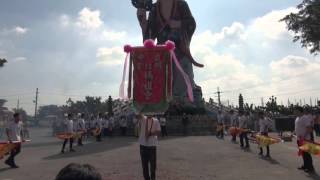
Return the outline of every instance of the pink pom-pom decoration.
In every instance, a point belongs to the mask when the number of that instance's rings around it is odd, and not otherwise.
[[[167,50],[169,50],[170,51],[175,49],[175,43],[173,41],[167,40],[169,41],[166,41],[165,45]]]
[[[129,53],[131,52],[133,48],[129,45],[125,45],[124,48],[124,52]]]
[[[147,48],[154,48],[156,46],[154,40],[150,39],[146,40],[144,43],[144,47]]]

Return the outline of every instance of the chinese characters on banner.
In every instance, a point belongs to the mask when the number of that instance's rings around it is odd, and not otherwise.
[[[133,65],[133,98],[137,103],[144,104],[155,104],[160,103],[164,101],[171,96],[172,76],[170,53],[164,48],[159,47],[151,50],[143,48],[137,49],[131,54],[131,58]]]

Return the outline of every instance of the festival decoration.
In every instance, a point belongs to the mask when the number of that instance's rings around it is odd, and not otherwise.
[[[56,134],[56,137],[59,139],[63,140],[73,138],[74,134],[72,133],[60,133]]]
[[[172,64],[174,63],[183,77],[187,87],[188,97],[191,102],[193,102],[193,91],[190,79],[181,66],[180,63],[175,54],[175,44],[171,41],[167,41],[165,45],[155,45],[154,40],[146,40],[143,47],[132,47],[128,45],[124,46],[124,50],[127,54],[124,65],[123,76],[120,88],[120,97],[123,99],[133,99],[133,106],[136,112],[147,114],[161,114],[167,111],[169,104],[172,99]],[[129,65],[129,74],[127,94],[125,96],[125,89],[126,73]]]
[[[217,125],[216,131],[219,132],[223,130],[224,128],[224,126],[222,125]]]
[[[11,143],[7,141],[5,142],[0,142],[0,159],[3,159],[6,155],[10,154],[11,151],[19,144],[26,142],[30,142],[32,140],[23,140],[25,141],[20,142],[22,141],[17,141],[11,142]]]
[[[274,144],[281,142],[281,140],[267,136],[259,135],[254,136],[256,137],[256,140],[259,146],[260,147],[264,147]]]
[[[93,136],[97,136],[101,134],[101,129],[99,128],[97,128],[93,130],[92,131]]]
[[[320,156],[320,144],[316,143],[308,142],[309,141],[304,141],[300,147],[299,145],[299,155],[302,155],[302,152],[307,152],[313,155]]]
[[[235,136],[236,136],[242,133],[248,132],[251,130],[247,129],[240,128],[234,127],[230,127],[229,130],[230,135]]]

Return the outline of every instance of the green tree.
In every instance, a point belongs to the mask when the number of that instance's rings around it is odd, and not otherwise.
[[[240,94],[239,97],[239,111],[242,111],[243,113],[244,109],[244,100],[242,94]]]
[[[214,100],[211,98],[209,98],[209,104],[212,105],[214,104]]]
[[[3,67],[6,62],[7,64],[7,60],[5,59],[1,59],[0,57],[0,67]]]
[[[39,109],[39,115],[38,115],[40,119],[44,118],[50,115],[54,115],[60,117],[63,115],[63,108],[56,105],[47,105],[45,106],[40,106]]]
[[[109,115],[113,115],[113,100],[111,96],[109,96],[107,101],[108,113]]]
[[[269,100],[266,104],[266,110],[272,112],[278,112],[279,109],[277,108],[279,108],[277,104],[277,98],[274,96],[273,96],[269,98]]]
[[[303,0],[303,2],[297,6],[298,10],[300,10],[296,13],[292,13],[284,17],[281,21],[284,21],[287,25],[288,30],[294,32],[295,34],[293,41],[295,42],[300,41],[302,45],[302,47],[310,49],[310,53],[313,54],[317,55],[320,51],[320,1],[318,0]]]

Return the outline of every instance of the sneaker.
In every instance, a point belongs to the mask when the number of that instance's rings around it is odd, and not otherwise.
[[[261,152],[257,155],[262,156],[263,156],[263,153]]]
[[[311,174],[314,174],[315,172],[315,170],[313,169],[304,169],[304,172]]]
[[[268,154],[264,157],[266,158],[270,158],[272,157]]]
[[[299,170],[303,170],[307,169],[303,166],[296,168]]]
[[[14,164],[13,163],[12,161],[7,160],[6,159],[5,164],[11,167],[12,168]]]
[[[18,168],[20,167],[15,164],[14,164],[10,167],[14,168]]]
[[[63,150],[62,149],[61,154],[64,154],[66,152]]]

